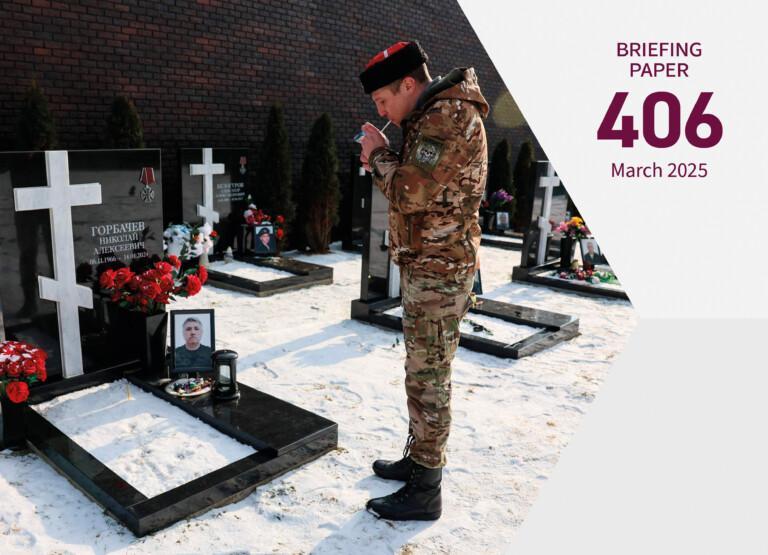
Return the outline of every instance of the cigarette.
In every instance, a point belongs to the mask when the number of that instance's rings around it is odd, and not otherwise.
[[[354,136],[353,141],[359,143],[365,135],[364,131],[362,130],[361,130]],[[391,123],[390,119],[379,131],[383,133],[386,129]]]

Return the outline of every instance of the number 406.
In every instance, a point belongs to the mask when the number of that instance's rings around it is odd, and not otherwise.
[[[671,92],[660,91],[649,94],[643,103],[642,112],[642,131],[645,142],[654,148],[666,148],[677,144],[681,134],[681,107],[678,98]],[[684,131],[687,141],[693,146],[699,148],[710,148],[719,143],[723,134],[723,127],[721,121],[715,115],[704,112],[713,92],[701,92],[685,123]],[[597,140],[620,140],[623,148],[631,148],[640,135],[634,126],[634,115],[621,115],[621,127],[615,128],[620,113],[629,92],[616,92],[597,131]],[[659,137],[656,131],[655,116],[655,108],[660,101],[668,106],[669,120],[667,136]],[[705,137],[698,134],[700,126],[706,126],[710,131]]]

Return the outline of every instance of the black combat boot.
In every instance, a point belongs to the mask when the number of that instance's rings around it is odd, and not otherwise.
[[[442,468],[433,469],[425,467],[413,461],[411,471],[407,482],[401,489],[387,496],[372,499],[368,501],[366,508],[380,518],[399,521],[406,520],[436,520],[440,518],[442,510],[441,491]]]
[[[410,447],[415,437],[409,434],[403,454],[403,458],[397,461],[385,460],[376,460],[373,464],[373,470],[376,475],[384,479],[407,481],[411,473],[413,462],[409,457]]]

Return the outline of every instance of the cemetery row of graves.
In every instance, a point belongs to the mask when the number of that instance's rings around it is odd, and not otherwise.
[[[161,153],[159,149],[122,148],[93,151],[34,150],[0,153],[0,252],[6,268],[0,275],[0,367],[4,447],[29,447],[137,535],[144,535],[205,510],[243,498],[259,486],[338,447],[338,426],[332,420],[237,382],[237,352],[215,349],[215,310],[167,311],[174,299],[196,295],[206,285],[261,297],[333,283],[333,268],[282,255],[294,219],[285,204],[265,202],[261,178],[248,162],[253,159],[248,148],[182,148],[178,154],[181,195],[164,194]],[[68,395],[126,383],[249,447],[216,469],[164,491],[140,491],[73,438],[73,431],[49,421],[49,408]],[[522,232],[515,232],[518,213],[503,187],[490,194],[504,203],[483,207],[484,242],[522,250],[520,265],[509,268],[511,279],[597,297],[627,298],[598,244],[572,206],[552,164],[532,161],[528,173],[518,175],[517,191],[529,190],[528,217]],[[352,196],[345,219],[345,247],[361,252],[360,296],[349,307],[353,319],[386,328],[401,330],[398,268],[388,259],[387,200],[357,166],[351,177]],[[462,347],[510,360],[531,356],[579,336],[578,316],[483,298],[480,275],[475,288],[480,295],[463,328]],[[325,204],[320,217],[305,222],[315,253],[327,249],[334,220]],[[322,157],[305,166],[305,180],[329,170],[337,180],[335,165]],[[312,138],[333,142],[328,117],[319,119]],[[338,207],[338,198],[331,196],[324,200]]]

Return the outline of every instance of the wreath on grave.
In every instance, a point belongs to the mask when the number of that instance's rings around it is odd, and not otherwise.
[[[153,267],[141,273],[135,273],[126,267],[115,270],[108,269],[101,274],[99,280],[100,287],[111,295],[111,301],[126,309],[149,314],[158,314],[165,311],[165,306],[177,297],[190,297],[200,292],[208,277],[207,269],[203,266],[182,270],[180,258],[172,254],[166,261],[156,262]]]
[[[11,341],[0,342],[0,393],[14,403],[21,403],[27,400],[29,393],[29,385],[38,381],[43,381],[47,380],[46,363],[47,355],[44,350],[23,342]]]
[[[208,253],[214,246],[218,239],[218,233],[215,231],[210,223],[194,226],[188,223],[172,224],[164,231],[163,236],[164,250],[168,255],[172,255],[184,260],[192,259]]]

